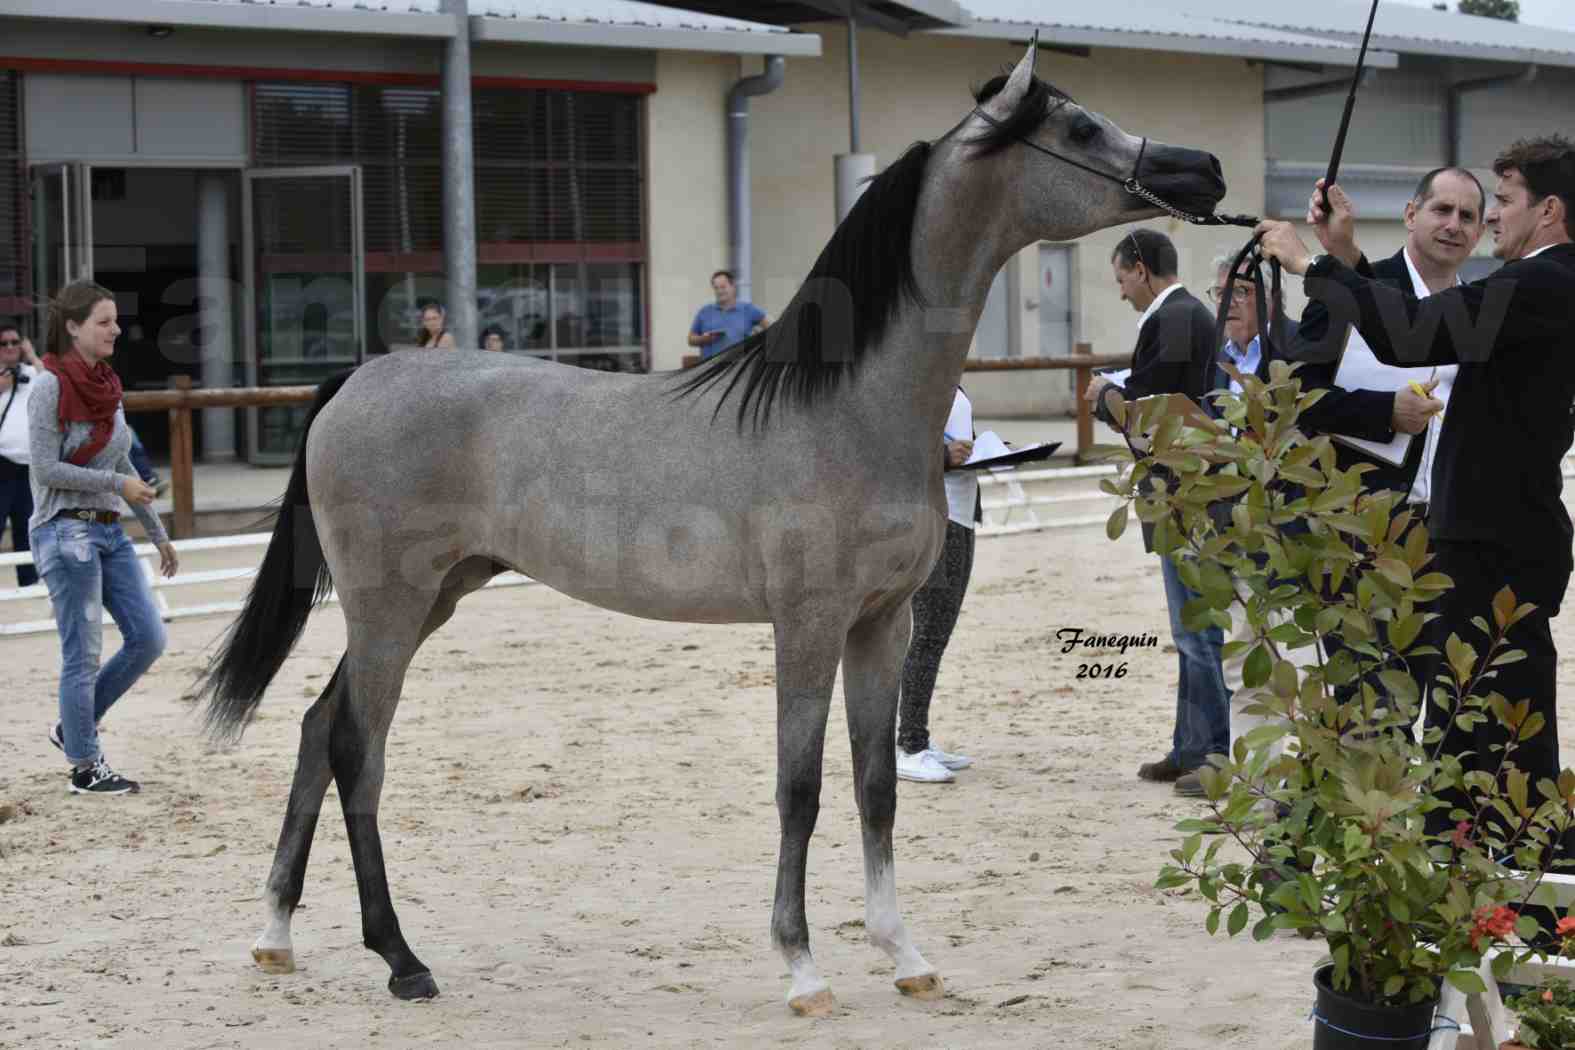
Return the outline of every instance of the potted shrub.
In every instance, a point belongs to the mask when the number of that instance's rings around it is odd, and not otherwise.
[[[1514,763],[1516,745],[1542,729],[1526,701],[1494,693],[1495,668],[1520,657],[1504,640],[1510,627],[1531,611],[1505,589],[1473,624],[1475,636],[1447,638],[1441,672],[1429,698],[1466,725],[1494,717],[1512,730],[1510,743],[1493,756],[1498,775],[1464,772],[1458,759],[1443,753],[1437,728],[1412,739],[1422,697],[1402,661],[1438,651],[1421,646],[1430,601],[1451,584],[1432,571],[1425,529],[1406,514],[1392,515],[1395,494],[1364,494],[1358,469],[1339,471],[1328,438],[1306,439],[1296,418],[1321,395],[1303,392],[1291,366],[1275,362],[1268,382],[1236,374],[1243,395],[1221,397],[1223,427],[1175,396],[1116,406],[1131,468],[1101,486],[1124,501],[1107,524],[1114,539],[1133,514],[1154,527],[1155,545],[1199,596],[1182,611],[1189,628],[1245,616],[1252,639],[1228,644],[1226,657],[1245,654],[1244,677],[1253,713],[1269,719],[1202,770],[1208,814],[1177,825],[1185,837],[1159,875],[1159,888],[1195,886],[1208,905],[1205,928],[1264,939],[1283,929],[1325,940],[1330,960],[1316,975],[1315,1047],[1425,1047],[1443,981],[1468,992],[1483,990],[1476,970],[1488,950],[1538,933],[1537,923],[1515,910],[1545,870],[1546,845],[1570,825],[1575,772],[1533,785]],[[1495,957],[1496,974],[1537,954],[1522,948]],[[1449,830],[1429,835],[1426,817],[1447,811]],[[1345,648],[1326,660],[1320,642],[1336,632]]]
[[[1516,1039],[1501,1045],[1501,1050],[1575,1050],[1575,992],[1566,981],[1554,979],[1524,994],[1512,997],[1505,1003],[1518,1016],[1518,1027]],[[1575,921],[1566,918],[1561,923]]]

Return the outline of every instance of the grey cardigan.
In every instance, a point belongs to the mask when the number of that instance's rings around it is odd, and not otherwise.
[[[122,409],[117,407],[111,440],[83,467],[68,462],[69,453],[83,445],[91,435],[92,423],[70,422],[63,433],[58,417],[59,379],[43,368],[34,373],[28,407],[31,467],[30,480],[35,509],[28,526],[31,532],[66,509],[121,511],[125,504],[121,497],[125,477],[136,477],[129,456],[133,438]],[[149,506],[129,505],[152,543],[162,543],[169,539],[158,517]]]

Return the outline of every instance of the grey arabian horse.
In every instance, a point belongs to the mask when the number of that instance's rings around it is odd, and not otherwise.
[[[867,935],[894,961],[897,988],[921,999],[943,995],[941,977],[915,946],[898,911],[894,873],[895,719],[913,595],[939,555],[944,527],[941,432],[991,280],[1011,254],[1040,239],[1061,241],[1161,212],[1122,186],[1132,176],[1176,206],[1207,215],[1226,191],[1214,156],[1136,139],[1033,76],[1033,46],[1011,74],[984,85],[975,110],[938,142],[917,144],[869,185],[777,325],[689,372],[622,376],[474,352],[390,355],[321,388],[270,545],[244,610],[205,675],[209,727],[222,736],[241,732],[331,580],[347,619],[347,649],[327,687],[303,718],[297,767],[267,889],[268,923],[252,954],[271,973],[294,969],[290,922],[300,899],[310,844],[330,778],[338,787],[359,888],[365,944],[391,966],[390,990],[402,999],[434,996],[436,983],[402,936],[388,888],[377,821],[386,742],[408,666],[421,643],[451,617],[459,599],[509,567],[602,608],[673,622],[769,622],[775,627],[780,845],[771,934],[791,970],[790,1007],[802,1014],[826,1014],[835,1003],[811,956],[804,904],[807,851],[819,809],[824,739],[836,671],[841,663],[865,862]]]

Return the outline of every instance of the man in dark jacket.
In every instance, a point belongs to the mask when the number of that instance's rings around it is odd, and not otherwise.
[[[1349,202],[1337,186],[1329,188],[1330,213],[1315,205],[1309,216],[1330,254],[1313,257],[1289,223],[1261,223],[1264,252],[1281,260],[1288,272],[1306,275],[1308,295],[1328,303],[1336,322],[1352,319],[1380,361],[1407,366],[1459,363],[1459,372],[1439,440],[1429,523],[1438,568],[1455,581],[1438,603],[1443,632],[1481,643],[1471,617],[1487,616],[1494,593],[1507,584],[1521,602],[1536,603],[1536,611],[1509,630],[1508,643],[1526,652],[1526,659],[1498,667],[1493,689],[1513,702],[1525,700],[1546,720],[1544,730],[1518,745],[1513,761],[1534,783],[1559,775],[1556,693],[1557,656],[1549,623],[1559,608],[1571,574],[1572,522],[1561,500],[1561,462],[1575,435],[1570,412],[1575,400],[1575,357],[1566,352],[1575,312],[1575,143],[1559,135],[1516,142],[1497,158],[1493,168],[1499,179],[1485,217],[1505,266],[1487,279],[1444,290],[1424,299],[1376,280],[1355,244]],[[1495,719],[1466,731],[1447,725],[1444,747],[1472,769],[1495,770],[1500,760],[1491,748],[1508,738]],[[1447,812],[1436,811],[1432,823],[1447,821]]]
[[[1347,399],[1349,424],[1320,416],[1321,430],[1333,437],[1338,468],[1344,470],[1363,463],[1373,466],[1361,479],[1368,492],[1393,491],[1399,495],[1393,513],[1411,512],[1414,521],[1426,521],[1433,496],[1432,472],[1442,428],[1441,416],[1460,366],[1445,364],[1410,368],[1386,368],[1382,380],[1396,389],[1353,390]],[[1409,236],[1400,252],[1370,265],[1373,278],[1422,299],[1460,284],[1459,269],[1473,252],[1485,228],[1486,193],[1470,170],[1450,167],[1432,170],[1421,180],[1404,214]],[[1360,334],[1349,327],[1331,333],[1328,305],[1314,299],[1305,312],[1290,349],[1292,359],[1312,361],[1299,374],[1316,385],[1329,380],[1353,354],[1375,365],[1372,352]],[[1385,429],[1412,437],[1401,461],[1394,463],[1395,443]],[[1341,648],[1337,636],[1326,639],[1326,657]],[[1442,646],[1446,639],[1428,631],[1424,644]],[[1371,443],[1359,443],[1351,438],[1367,438]],[[1427,681],[1417,681],[1425,692]],[[1426,394],[1411,389],[1413,383]]]
[[[1122,238],[1111,258],[1112,268],[1120,296],[1141,314],[1131,370],[1118,383],[1106,376],[1094,376],[1083,396],[1094,403],[1096,416],[1114,426],[1107,396],[1114,390],[1129,400],[1159,394],[1183,392],[1201,403],[1205,379],[1214,356],[1214,321],[1208,309],[1179,283],[1177,250],[1167,236],[1151,229],[1136,229]],[[1195,784],[1197,777],[1189,777],[1212,753],[1226,753],[1229,742],[1229,699],[1219,657],[1224,635],[1217,626],[1196,632],[1186,630],[1181,623],[1181,608],[1196,595],[1184,586],[1171,559],[1160,558],[1172,633],[1178,653],[1179,675],[1175,721],[1170,751],[1160,760],[1141,764],[1137,774],[1147,781]],[[1152,526],[1144,526],[1145,548],[1152,551]]]

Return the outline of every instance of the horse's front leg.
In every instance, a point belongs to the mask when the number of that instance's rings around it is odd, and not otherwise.
[[[892,838],[896,805],[895,726],[902,668],[911,632],[911,604],[905,601],[897,609],[857,624],[847,636],[844,658],[844,691],[852,752],[855,793],[861,818],[866,877],[866,930],[871,941],[895,962],[895,984],[902,994],[928,1000],[945,995],[941,977],[913,944],[897,905]]]
[[[800,1016],[825,1016],[835,1008],[835,998],[817,970],[811,953],[805,907],[805,883],[808,847],[818,816],[824,742],[831,693],[842,648],[841,631],[821,627],[824,617],[809,615],[776,625],[778,764],[776,797],[781,828],[778,870],[772,918],[772,939],[790,968],[792,981],[787,1004]]]

